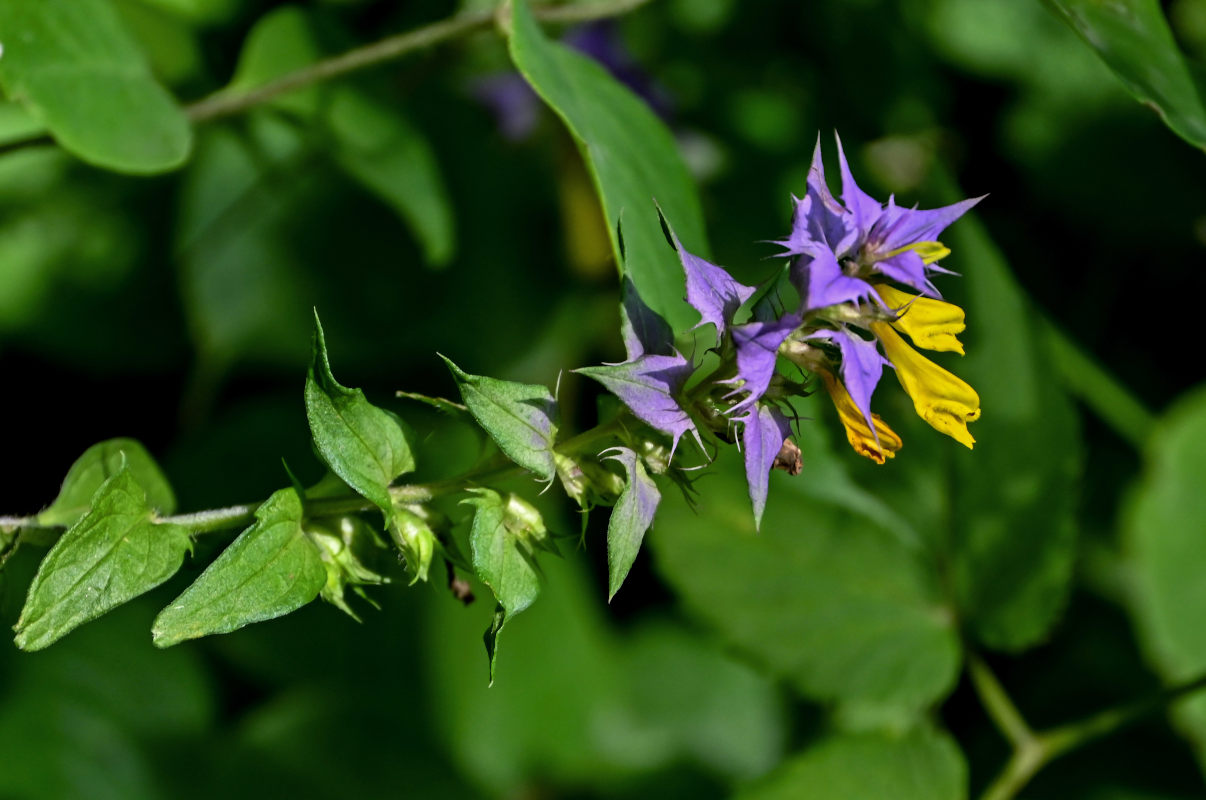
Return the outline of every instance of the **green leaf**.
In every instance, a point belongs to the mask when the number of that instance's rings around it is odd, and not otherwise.
[[[115,438],[94,445],[86,450],[71,466],[55,501],[37,517],[38,524],[50,526],[58,525],[71,526],[88,510],[95,494],[102,484],[125,467],[146,494],[147,505],[156,512],[166,515],[175,512],[176,502],[172,488],[156,463],[139,442],[126,438]]]
[[[701,209],[696,190],[671,133],[646,104],[591,59],[543,36],[525,0],[512,2],[510,52],[515,65],[547,104],[560,116],[579,145],[600,195],[616,260],[632,279],[645,303],[681,332],[693,325],[698,315],[685,304],[685,279],[676,253],[665,241],[654,205],[655,198],[674,225],[684,246],[697,256],[708,257]],[[620,252],[617,225],[623,215],[624,255]]]
[[[1201,623],[1206,611],[1206,582],[1202,579],[1206,566],[1206,494],[1202,490],[1202,477],[1206,472],[1206,389],[1202,386],[1176,404],[1158,423],[1147,449],[1143,474],[1129,501],[1122,518],[1125,547],[1133,568],[1132,612],[1148,657],[1168,683],[1188,680],[1206,672],[1206,630]],[[1199,762],[1206,764],[1206,696],[1200,695],[1178,706],[1177,720],[1196,745]]]
[[[953,571],[960,613],[981,641],[992,647],[1017,651],[1042,639],[1062,613],[1070,584],[1076,548],[1076,522],[1082,455],[1077,413],[1048,359],[1043,325],[979,221],[965,216],[944,235],[954,265],[966,265],[963,280],[948,283],[952,299],[967,310],[966,356],[961,359],[939,359],[980,393],[984,416],[970,427],[978,442],[973,452],[952,444],[951,509],[942,514],[951,522]]]
[[[25,650],[37,650],[49,646],[74,628],[155,587],[175,574],[192,544],[188,530],[179,525],[155,523],[144,491],[129,468],[122,468],[100,486],[92,500],[90,510],[63,534],[41,563],[16,626],[16,645]]]
[[[532,472],[545,481],[552,481],[556,474],[553,447],[557,431],[558,408],[554,397],[545,386],[526,384],[467,374],[449,359],[441,355],[451,371],[463,398],[471,414],[505,454],[515,463]]]
[[[462,502],[475,507],[470,536],[472,564],[477,577],[490,588],[497,601],[497,608],[485,638],[489,662],[490,683],[493,683],[499,636],[507,622],[534,602],[540,591],[540,580],[534,556],[529,545],[508,527],[503,498],[496,492],[485,488],[473,490],[474,496]]]
[[[153,624],[152,635],[156,647],[167,647],[192,638],[233,631],[246,625],[283,616],[313,601],[327,582],[327,571],[317,548],[302,531],[303,507],[297,492],[291,488],[275,492],[256,512],[256,522],[244,531],[195,581],[158,615]]]
[[[240,94],[257,88],[290,72],[305,67],[318,60],[322,54],[317,44],[306,11],[296,6],[282,6],[264,15],[253,26],[241,50],[234,77],[223,92]],[[274,107],[304,116],[315,113],[319,106],[319,86],[309,86],[277,95],[268,102]]]
[[[1200,148],[1206,148],[1206,108],[1191,65],[1179,50],[1158,0],[1045,0],[1048,8],[1070,26],[1105,62],[1138,101],[1156,111],[1167,125],[1180,137]]]
[[[627,483],[617,500],[609,518],[607,537],[607,551],[609,578],[609,602],[615,596],[627,575],[638,553],[645,534],[652,522],[661,498],[659,490],[635,452],[627,448],[614,448],[618,455],[606,456],[620,462],[627,473]]]
[[[0,81],[9,97],[23,103],[65,149],[92,164],[117,171],[141,174],[160,172],[178,167],[188,158],[192,136],[188,120],[165,89],[154,80],[133,38],[129,35],[115,9],[105,0],[7,0],[0,4],[0,40],[4,47],[0,63]]]
[[[895,800],[964,800],[968,792],[966,762],[954,741],[946,733],[920,728],[899,736],[881,733],[826,736],[738,796],[740,800],[794,800],[799,797],[814,800],[866,800],[870,798],[891,798]]]
[[[390,413],[371,404],[360,389],[350,389],[339,384],[332,375],[321,323],[315,313],[314,355],[305,386],[305,403],[313,441],[321,457],[330,469],[356,491],[382,509],[387,526],[393,509],[388,486],[395,478],[414,469],[415,463],[402,422]]]
[[[377,101],[362,93],[342,89],[335,92],[327,111],[329,124],[335,139],[335,159],[346,173],[391,207],[408,226],[418,240],[427,262],[434,266],[445,266],[454,255],[455,231],[451,204],[434,154],[425,137],[396,108]]]
[[[680,497],[668,496],[661,508],[656,536],[649,537],[658,569],[693,612],[716,629],[723,638],[810,698],[855,706],[861,711],[899,718],[913,715],[950,693],[959,674],[960,648],[953,613],[943,604],[940,582],[931,565],[890,531],[868,517],[810,495],[811,462],[796,479],[775,473],[760,535],[749,513],[744,475],[737,454],[724,451],[713,467],[695,512]]]

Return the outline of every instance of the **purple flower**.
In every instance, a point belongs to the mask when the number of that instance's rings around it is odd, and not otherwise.
[[[601,383],[624,403],[636,417],[672,438],[671,455],[684,433],[691,432],[703,448],[698,431],[690,416],[681,406],[676,396],[685,381],[693,371],[693,365],[677,353],[670,356],[647,354],[621,364],[581,368],[574,371],[593,378]]]
[[[929,279],[929,272],[947,272],[934,263],[949,252],[936,240],[943,230],[983,198],[974,198],[934,210],[906,209],[896,205],[893,196],[883,205],[862,191],[855,182],[838,138],[839,162],[842,180],[842,203],[835,199],[826,184],[819,137],[809,172],[805,197],[797,200],[790,235],[778,242],[788,255],[799,257],[791,275],[804,298],[805,312],[842,302],[861,302],[872,296],[868,279],[880,274],[932,297],[940,296]],[[861,292],[852,281],[867,286]]]
[[[686,301],[699,312],[701,318],[696,328],[708,323],[715,325],[718,337],[722,337],[738,309],[755,294],[756,288],[743,285],[733,279],[726,270],[688,252],[666,222],[665,227],[679,256],[686,278]]]
[[[809,335],[808,339],[827,339],[838,346],[841,356],[841,377],[846,389],[874,435],[875,427],[870,405],[871,397],[882,375],[883,367],[891,363],[879,353],[876,339],[865,340],[846,329],[834,330],[821,330]]]
[[[760,523],[765,507],[768,492],[769,476],[783,447],[792,432],[787,418],[775,408],[762,404],[755,404],[739,421],[743,423],[742,438],[742,447],[748,486],[754,513],[756,528],[760,528]]]
[[[737,373],[732,382],[741,382],[740,386],[729,394],[730,398],[744,392],[747,396],[730,408],[730,414],[752,405],[761,399],[768,389],[775,371],[779,347],[802,322],[799,316],[787,315],[778,320],[752,322],[732,327],[732,333],[735,346]]]

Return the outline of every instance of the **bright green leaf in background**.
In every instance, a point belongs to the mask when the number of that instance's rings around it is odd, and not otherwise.
[[[1202,82],[1195,79],[1194,68],[1179,50],[1159,2],[1154,0],[1044,0],[1048,7],[1082,37],[1114,72],[1136,99],[1155,110],[1175,133],[1200,148],[1206,148],[1206,105],[1203,101]]]
[[[47,127],[62,146],[85,161],[108,169],[139,174],[162,172],[182,165],[190,152],[192,134],[189,123],[168,92],[154,80],[137,45],[108,0],[6,0],[0,6],[0,44],[4,45],[0,65],[0,81],[9,97],[22,103]]]
[[[553,447],[557,431],[558,410],[555,398],[545,386],[518,383],[465,373],[449,359],[441,356],[451,371],[467,407],[474,417],[509,458],[545,481],[552,481],[556,474]]]
[[[516,67],[563,120],[577,141],[599,191],[616,259],[632,279],[645,303],[668,321],[676,331],[685,331],[698,317],[686,304],[683,273],[676,254],[666,243],[654,205],[656,199],[687,249],[703,258],[708,255],[699,198],[672,134],[643,101],[615,80],[597,62],[543,36],[525,0],[516,0],[512,6],[510,51]],[[621,254],[617,226],[622,217],[625,253]]]
[[[327,580],[327,571],[317,548],[302,530],[302,501],[294,489],[275,492],[256,512],[256,522],[248,528],[178,597],[157,616],[152,629],[153,642],[159,647],[168,647],[191,638],[230,632],[249,624],[279,617],[307,604],[317,597]]]
[[[381,509],[388,525],[393,507],[388,485],[397,477],[414,469],[415,463],[403,424],[396,416],[371,404],[360,389],[350,389],[339,384],[332,375],[321,323],[315,313],[315,325],[313,361],[307,375],[305,391],[305,405],[315,448],[330,469],[356,491]]]
[[[378,101],[368,93],[345,85],[302,88],[282,94],[270,100],[271,107],[323,125],[332,139],[334,162],[350,177],[391,207],[415,235],[429,264],[440,267],[451,259],[455,245],[455,229],[450,201],[432,150],[421,132],[404,115],[399,107]],[[317,61],[322,55],[306,12],[298,6],[286,6],[271,11],[258,21],[246,40],[234,78],[224,92],[243,93]]]
[[[53,503],[37,516],[38,524],[50,526],[58,525],[71,526],[89,509],[95,494],[102,484],[125,467],[135,481],[145,492],[148,507],[161,514],[171,514],[175,509],[175,499],[171,486],[153,459],[141,444],[132,439],[118,438],[99,443],[87,449],[70,467],[58,495]]]
[[[936,572],[916,551],[905,547],[893,533],[861,515],[804,495],[799,487],[810,481],[809,462],[835,458],[834,453],[809,452],[804,474],[773,483],[761,534],[755,531],[741,465],[726,452],[715,463],[695,512],[673,494],[664,501],[654,534],[649,537],[659,570],[693,612],[713,626],[727,640],[811,699],[840,703],[860,712],[907,717],[940,700],[952,689],[959,670],[960,650],[953,614],[942,602]],[[758,576],[752,583],[740,576]]]
[[[881,734],[830,735],[809,746],[803,753],[788,761],[763,781],[739,795],[740,800],[868,800],[875,798],[898,800],[962,800],[967,797],[967,767],[957,745],[945,734],[922,727],[903,735]]]
[[[130,469],[124,466],[100,486],[92,500],[90,510],[66,531],[42,561],[17,624],[16,644],[27,651],[45,648],[76,627],[159,585],[176,573],[192,543],[188,530],[178,525],[155,523],[145,492]]]
[[[1200,389],[1185,398],[1163,418],[1149,444],[1144,475],[1135,490],[1123,518],[1125,544],[1134,569],[1133,614],[1149,658],[1169,684],[1191,679],[1206,670],[1206,528],[1206,494],[1203,490],[1203,478],[1206,474],[1206,390]],[[1206,765],[1206,696],[1200,695],[1181,704],[1176,717],[1195,746],[1200,764]]]

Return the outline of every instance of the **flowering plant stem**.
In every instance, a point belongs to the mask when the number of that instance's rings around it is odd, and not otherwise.
[[[1017,796],[1039,770],[1055,759],[1094,740],[1116,732],[1149,714],[1166,708],[1175,701],[1206,687],[1206,673],[1183,683],[1166,689],[1150,697],[1092,714],[1086,718],[1045,731],[1035,732],[1025,720],[999,681],[982,659],[974,653],[969,653],[967,667],[974,688],[992,721],[1014,749],[1006,765],[981,796],[981,800],[1009,800]]]
[[[396,60],[411,53],[488,28],[498,17],[499,11],[487,10],[460,14],[358,47],[287,73],[263,85],[244,91],[221,90],[184,107],[185,114],[194,124],[212,121],[246,112],[282,94]],[[646,5],[651,0],[599,0],[595,2],[561,6],[555,5],[533,6],[532,12],[536,18],[546,22],[567,23],[585,22],[624,15]],[[54,144],[53,138],[45,134],[37,134],[28,138],[8,142],[0,146],[0,154],[28,147]]]

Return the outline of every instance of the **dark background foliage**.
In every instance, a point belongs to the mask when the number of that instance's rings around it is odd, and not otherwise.
[[[508,140],[471,89],[482,76],[510,69],[502,39],[490,30],[344,80],[404,115],[432,149],[456,227],[449,261],[432,267],[410,224],[341,165],[331,130],[279,105],[198,127],[192,160],[179,171],[143,179],[103,172],[46,146],[0,154],[0,342],[8,455],[0,511],[30,514],[51,501],[67,466],[91,443],[119,435],[138,438],[160,459],[186,511],[260,499],[287,483],[281,458],[308,483],[322,474],[308,443],[302,393],[313,305],[320,308],[339,379],[410,419],[431,469],[457,460],[468,444],[427,412],[393,400],[394,390],[454,394],[437,349],[471,372],[552,385],[561,370],[617,358],[617,281],[582,164],[568,135],[547,109],[528,139]],[[462,609],[439,584],[371,590],[382,611],[362,606],[359,626],[325,603],[233,634],[158,652],[147,637],[151,616],[185,585],[187,575],[34,655],[0,648],[0,795],[8,797],[402,796],[605,797],[727,796],[830,730],[834,705],[751,656],[677,579],[676,541],[694,526],[724,531],[724,519],[676,515],[659,522],[619,596],[607,606],[602,517],[592,520],[585,549],[551,565],[542,602],[517,621],[489,691],[480,639],[488,604]],[[1197,303],[1206,293],[1206,161],[1135,100],[1077,35],[1038,2],[919,0],[806,3],[662,0],[616,22],[615,31],[657,90],[698,182],[714,259],[750,281],[774,268],[766,241],[787,232],[790,193],[800,194],[815,138],[838,130],[866,189],[927,207],[948,201],[944,170],[965,195],[991,193],[974,212],[1032,302],[1027,323],[1036,337],[1049,320],[1155,414],[1202,382]],[[1119,543],[1119,522],[1144,455],[1091,408],[1078,404],[1084,471],[1058,490],[1074,509],[1079,538],[1070,593],[1055,627],[988,659],[1033,724],[1044,728],[1142,695],[1177,675],[1141,646],[1129,594],[1133,567]],[[1025,797],[1199,797],[1201,723],[1187,740],[1159,713],[1044,770]],[[235,71],[248,31],[278,5],[247,2],[115,0],[163,80],[185,101],[221,88]],[[314,1],[300,6],[323,51],[334,52],[453,14],[453,2]],[[875,470],[838,448],[825,453],[915,525],[907,484],[926,462],[951,464],[953,444],[914,427],[897,460]],[[932,712],[965,750],[973,793],[987,783],[1008,753],[964,677]],[[818,517],[812,491],[775,478],[771,507],[803,536]],[[41,550],[20,551],[0,579],[0,617],[13,624]],[[1206,46],[1206,3],[1178,0],[1167,9],[1181,44],[1191,55]],[[593,423],[594,389],[565,377],[566,428]],[[971,315],[968,327],[977,342],[1021,335]],[[977,251],[955,245],[948,266],[971,276]],[[569,506],[547,502],[549,516],[563,531],[578,528]],[[229,539],[200,540],[191,576]],[[755,594],[766,576],[733,570],[731,581]],[[984,404],[986,420],[1011,402],[1007,392]],[[956,492],[959,478],[938,471],[939,492]],[[976,471],[981,449],[953,469]]]

